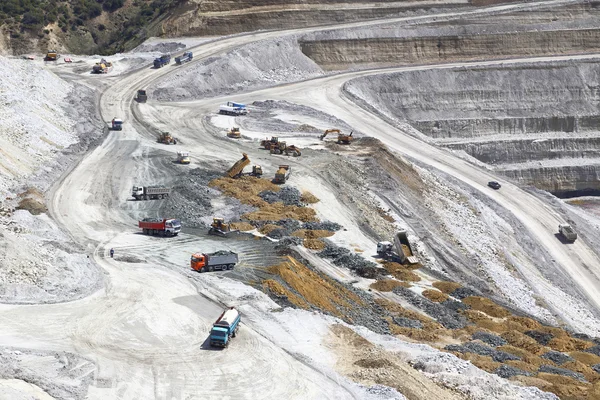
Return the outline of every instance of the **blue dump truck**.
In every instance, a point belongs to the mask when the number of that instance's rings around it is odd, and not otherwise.
[[[168,55],[163,55],[160,57],[155,59],[154,62],[154,67],[156,68],[160,68],[170,63],[171,59],[171,56],[167,54]]]
[[[241,316],[239,312],[232,307],[221,314],[221,315],[213,325],[210,334],[210,346],[226,347],[229,343],[230,338],[235,337],[241,321]]]
[[[193,57],[193,53],[190,51],[186,52],[184,52],[183,55],[175,58],[175,62],[179,65],[187,62],[192,61]]]

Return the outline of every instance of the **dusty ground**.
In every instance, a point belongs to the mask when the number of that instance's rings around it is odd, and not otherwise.
[[[156,70],[147,68],[148,53],[134,53],[114,75],[90,76],[84,71],[92,61],[51,67],[64,78],[103,92],[97,103],[81,88],[75,99],[57,98],[51,117],[75,116],[66,130],[91,140],[41,161],[48,168],[37,174],[17,177],[37,189],[17,191],[2,212],[6,234],[3,241],[6,302],[46,303],[77,299],[63,304],[3,305],[2,345],[28,349],[23,353],[78,354],[87,372],[67,377],[77,396],[87,391],[87,398],[183,398],[194,396],[321,398],[421,398],[424,387],[429,397],[553,399],[566,393],[593,396],[597,379],[597,311],[596,256],[587,239],[563,248],[549,232],[572,209],[562,209],[556,200],[503,182],[503,190],[492,193],[484,184],[494,176],[480,163],[471,163],[424,140],[403,122],[393,126],[369,111],[376,105],[366,84],[352,94],[363,98],[362,108],[348,100],[349,79],[377,71],[326,76],[296,48],[297,37],[276,31],[223,39],[194,47],[195,62]],[[212,182],[245,152],[270,180],[279,165],[290,164],[292,172],[284,202],[308,190],[319,200],[300,204],[266,204],[280,192],[265,184],[272,193],[230,192]],[[380,264],[374,253],[377,240],[390,239],[398,228],[407,229],[421,263],[413,267]],[[224,351],[208,351],[205,341],[212,323],[227,306],[238,306],[244,318],[239,337]],[[230,249],[240,253],[240,262],[234,271],[200,274],[189,269],[191,253]],[[27,387],[17,370],[20,359],[9,356],[0,389],[12,393],[50,393],[58,379],[51,371]],[[176,238],[147,237],[138,232],[136,221],[143,216],[181,216],[185,230]],[[205,226],[212,216],[221,216],[257,230],[229,239],[205,235]],[[176,192],[170,200],[132,201],[130,191],[134,184],[165,184]],[[276,136],[302,148],[301,158],[272,155],[258,147],[265,137]],[[346,147],[318,138],[321,131],[333,127],[355,132],[355,143]],[[220,103],[231,99],[249,103],[250,115],[238,118],[215,114]],[[126,120],[123,132],[106,132],[101,123],[117,115]],[[174,147],[155,142],[159,130],[170,130],[179,140]],[[484,15],[465,11],[472,18],[538,5],[516,5],[490,8]],[[131,103],[135,90],[148,87],[151,99],[145,104]],[[176,150],[190,150],[192,165],[173,164]],[[303,240],[323,240],[323,252],[300,246]],[[234,125],[242,128],[241,140],[226,138],[225,131]],[[27,255],[19,245],[25,239],[36,245]],[[441,22],[462,16],[458,11],[439,16]],[[162,51],[173,45],[169,43],[141,50]],[[414,17],[414,23],[430,23],[433,18]],[[236,98],[212,97],[236,91]],[[114,260],[107,256],[110,247],[117,251]],[[44,94],[45,80],[35,91]],[[329,226],[300,224],[321,222]]]

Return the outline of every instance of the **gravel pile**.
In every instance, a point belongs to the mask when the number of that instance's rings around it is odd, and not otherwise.
[[[447,308],[440,304],[431,301],[415,293],[408,288],[400,287],[395,287],[393,292],[405,298],[408,302],[422,310],[446,328],[453,329],[459,329],[464,327],[468,324],[466,318],[458,313]]]
[[[349,250],[335,245],[328,241],[325,248],[317,254],[323,258],[331,259],[335,265],[346,267],[355,272],[360,276],[372,279],[376,278],[382,274],[382,270],[377,267],[375,263],[366,260],[358,255],[353,253]]]
[[[465,287],[460,287],[453,291],[450,295],[451,296],[462,300],[463,299],[467,297],[474,296],[479,296],[480,294],[469,288]]]
[[[600,345],[596,345],[596,346],[591,347],[583,351],[594,354],[598,356],[600,356]]]
[[[278,250],[287,248],[291,246],[301,245],[302,243],[302,239],[294,236],[285,236],[280,239],[276,246]]]
[[[403,317],[393,317],[393,322],[397,325],[401,327],[411,328],[422,329],[423,325],[422,325],[421,321],[411,319]]]
[[[296,188],[288,186],[283,186],[279,192],[269,191],[264,191],[258,194],[262,199],[271,204],[273,203],[282,202],[286,205],[302,206],[302,203],[300,199],[301,194]]]
[[[176,52],[187,47],[185,44],[177,42],[162,42],[164,43],[147,44],[143,44],[135,48],[132,52],[154,52],[167,53]]]
[[[211,200],[220,195],[220,192],[208,186],[208,184],[211,180],[222,176],[221,172],[200,168],[196,168],[179,178],[172,188],[171,194],[163,203],[160,210],[162,215],[166,215],[175,216],[182,221],[182,225],[188,227],[206,227],[203,218],[213,215],[213,211]],[[240,206],[235,208],[240,214],[252,211],[251,207],[239,204],[239,200],[229,199],[227,201],[237,202]]]
[[[532,338],[542,345],[546,345],[553,339],[553,335],[549,333],[539,332],[541,331],[530,330],[525,332],[524,333]]]
[[[503,378],[507,379],[511,377],[519,375],[529,376],[533,375],[531,373],[515,367],[507,365],[502,365],[496,369],[493,373]]]
[[[598,364],[596,364],[590,367],[594,370],[594,371],[600,374],[600,363]]]
[[[566,369],[552,366],[548,365],[541,365],[538,371],[543,372],[555,374],[570,377],[576,379],[582,382],[587,382],[583,374]]]
[[[485,332],[479,331],[480,332],[475,332],[472,336],[473,341],[474,340],[480,340],[487,344],[492,346],[495,347],[502,346],[508,343],[507,342],[507,341],[501,337],[497,335]]]
[[[281,228],[273,230],[266,235],[269,237],[275,239],[280,239],[287,236],[291,236],[292,233],[300,229],[301,225],[299,221],[293,219],[285,219],[278,221],[264,221],[262,226],[269,224],[273,225],[277,225],[281,227]]]
[[[568,355],[557,351],[551,350],[541,356],[543,358],[550,360],[559,365],[561,365],[565,363],[566,362],[574,361],[574,359]]]
[[[461,310],[465,310],[470,308],[468,305],[462,302],[451,299],[448,299],[438,304],[440,304],[445,307],[452,311],[456,312]]]
[[[342,226],[334,222],[327,221],[323,221],[321,222],[306,222],[302,225],[302,229],[313,230],[321,230],[336,231],[341,230]]]
[[[504,362],[510,360],[520,360],[520,358],[512,354],[497,350],[493,348],[486,345],[475,342],[469,342],[462,345],[449,345],[445,347],[446,350],[463,353],[469,352],[484,356],[488,356],[492,358],[495,362]]]

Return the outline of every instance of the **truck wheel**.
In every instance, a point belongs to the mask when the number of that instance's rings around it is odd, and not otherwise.
[[[170,194],[164,194],[164,196],[166,199],[169,195]]]
[[[206,272],[206,268],[204,267],[203,267],[198,271],[201,273],[202,273]]]
[[[214,267],[213,266],[209,266],[208,269],[209,272],[213,272],[214,271]]]
[[[148,200],[148,196],[146,195],[144,195],[143,198],[143,200]]]
[[[229,264],[227,267],[228,270],[233,270],[234,268],[234,264]]]
[[[148,235],[149,231],[148,233],[148,229],[144,228],[146,229],[143,229],[143,234]]]

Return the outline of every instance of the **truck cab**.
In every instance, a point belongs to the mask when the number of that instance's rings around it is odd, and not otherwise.
[[[166,232],[175,236],[181,231],[181,224],[180,220],[176,219],[170,219],[166,221],[165,222],[165,230]]]
[[[558,228],[560,236],[561,235],[567,242],[574,243],[578,236],[577,234],[570,225],[566,224],[560,224]]]
[[[123,121],[122,120],[117,118],[113,118],[111,122],[111,129],[114,130],[118,130],[118,131],[122,130]]]

